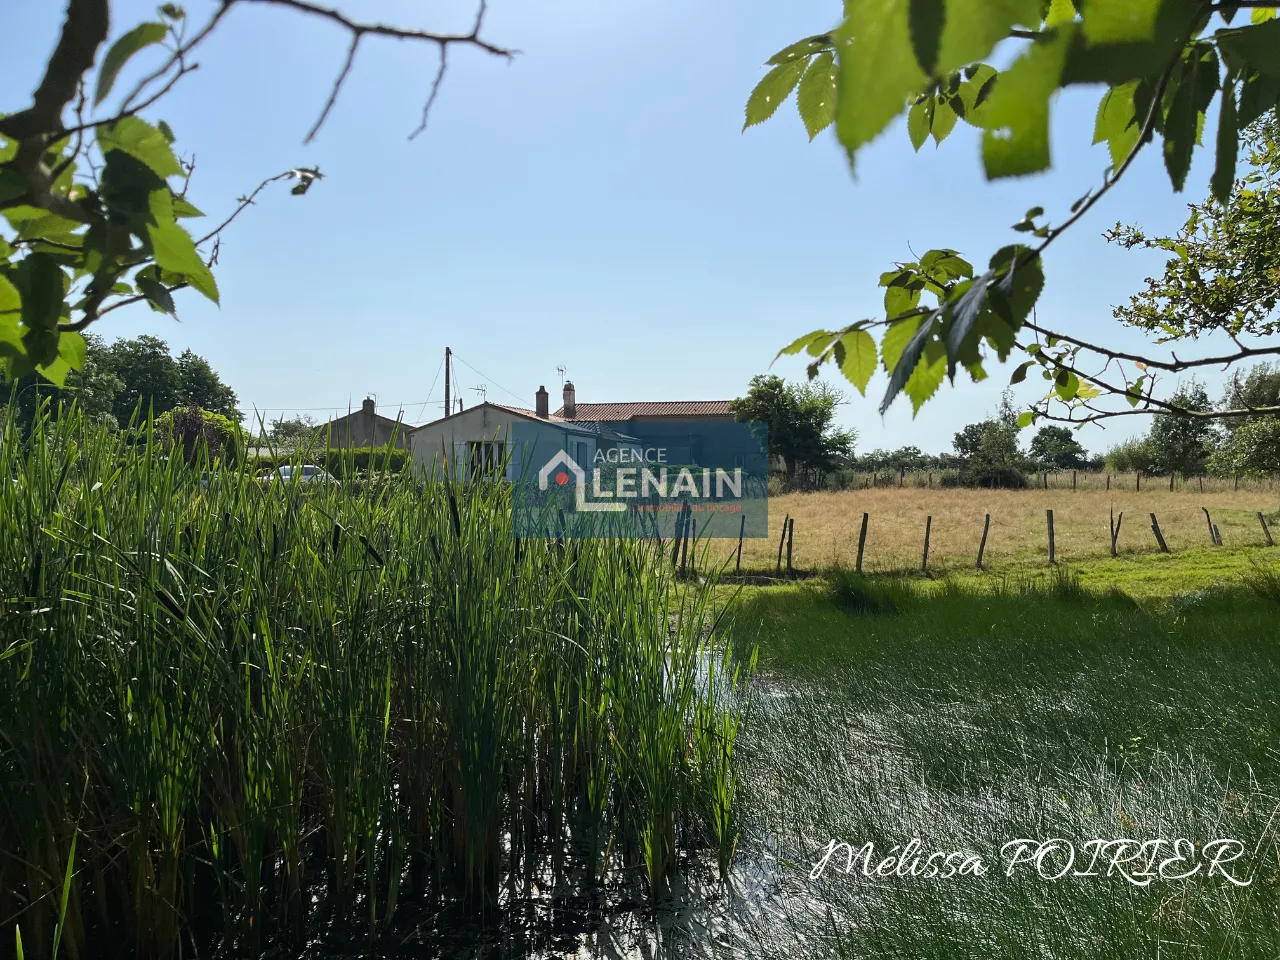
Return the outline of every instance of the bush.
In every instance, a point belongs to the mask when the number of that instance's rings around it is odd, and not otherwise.
[[[1147,438],[1133,438],[1121,442],[1112,447],[1104,457],[1104,463],[1107,469],[1114,473],[1146,473],[1153,467],[1156,457]]]
[[[179,442],[183,449],[184,458],[189,462],[195,462],[199,455],[199,450],[202,445],[206,448],[210,460],[220,459],[227,464],[239,463],[243,457],[245,448],[244,433],[240,425],[226,416],[193,405],[169,410],[155,419],[154,428],[156,434]]]
[[[940,479],[940,485],[944,488],[966,487],[971,488],[1009,489],[1017,490],[1029,488],[1028,478],[1020,469],[1013,467],[975,464],[963,467],[955,473],[944,473]]]

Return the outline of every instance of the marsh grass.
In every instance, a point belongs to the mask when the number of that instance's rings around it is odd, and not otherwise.
[[[1280,879],[1276,833],[1280,795],[1280,625],[1273,596],[1259,597],[1244,584],[1157,603],[1136,603],[1123,594],[1091,591],[1067,570],[1048,582],[1007,578],[976,586],[946,581],[838,577],[834,583],[745,591],[735,631],[760,643],[761,670],[750,724],[742,737],[745,817],[740,873],[759,911],[744,939],[753,956],[940,958],[1273,958],[1280,942]],[[1236,838],[1245,843],[1249,888],[1202,877],[1134,887],[1117,875],[1046,882],[1024,872],[1006,878],[999,848],[1010,839],[1054,837],[1082,842],[1095,838]],[[928,850],[976,851],[991,869],[987,876],[943,879],[872,877],[831,867],[816,881],[808,877],[830,840],[875,844],[878,859],[917,836]],[[851,616],[840,596],[894,597],[894,614],[869,612],[860,600]]]
[[[173,455],[148,429],[108,434],[68,411],[21,434],[9,417],[0,442],[0,943],[22,942],[26,957],[254,955],[268,945],[287,952],[340,930],[376,940],[408,902],[461,904],[480,915],[532,883],[589,891],[604,875],[642,877],[641,894],[661,899],[687,850],[707,849],[726,871],[737,837],[738,688],[746,678],[721,639],[712,580],[675,587],[669,561],[652,541],[515,540],[505,486],[399,475],[359,486],[259,483],[243,471]]]

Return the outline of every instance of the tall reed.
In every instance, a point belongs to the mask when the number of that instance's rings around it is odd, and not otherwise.
[[[198,455],[191,464],[147,428],[108,433],[69,409],[20,429],[11,415],[0,434],[0,942],[13,943],[17,925],[26,957],[174,956],[181,950],[250,952],[271,943],[302,943],[329,922],[360,922],[375,937],[409,898],[457,898],[481,907],[498,901],[501,887],[567,875],[570,850],[586,851],[590,876],[635,866],[655,897],[668,888],[681,846],[714,849],[723,871],[736,841],[734,748],[741,678],[713,614],[711,583],[677,585],[657,542],[637,540],[517,540],[512,537],[510,494],[503,484],[403,475],[363,487],[260,481]]]

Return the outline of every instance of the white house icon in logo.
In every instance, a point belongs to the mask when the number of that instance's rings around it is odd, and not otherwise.
[[[566,468],[574,475],[575,491],[575,510],[582,512],[621,512],[627,510],[627,504],[618,502],[588,502],[586,498],[586,473],[567,452],[561,450],[542,467],[538,474],[539,489],[544,491],[548,489],[549,480],[553,471],[560,465]],[[561,485],[567,483],[568,477],[562,470],[556,477],[556,482]]]

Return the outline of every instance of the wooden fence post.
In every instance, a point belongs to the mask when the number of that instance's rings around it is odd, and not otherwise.
[[[1157,518],[1154,512],[1150,514],[1151,526],[1153,532],[1162,552],[1166,554],[1170,552],[1160,529]]]
[[[672,556],[672,566],[674,571],[678,568],[681,542],[684,520],[684,507],[678,512],[672,539],[671,538]]]
[[[983,558],[987,541],[991,518],[989,513],[985,515],[984,527],[978,551],[976,566],[981,571],[983,562]]]
[[[1123,518],[1123,510],[1117,519],[1114,514],[1114,506],[1111,507],[1111,544],[1110,551],[1113,558],[1118,555],[1117,542]]]
[[[1140,492],[1141,471],[1137,471],[1135,474],[1135,491]]]
[[[684,510],[686,517],[683,532],[684,532],[680,564],[681,576],[687,575],[688,549],[691,529],[693,522],[691,504],[686,504]]]
[[[858,547],[856,563],[856,572],[861,573],[863,565],[863,557],[868,528],[869,514],[864,512],[862,520],[858,543]]]
[[[1169,488],[1170,492],[1173,492],[1175,487],[1175,471],[1171,470],[1169,480]]]
[[[1262,527],[1267,546],[1274,546],[1274,542],[1263,513],[1259,510],[1257,516]]]
[[[745,532],[745,513],[741,515],[740,529],[740,533],[737,550],[736,569],[736,573],[740,574],[741,570],[741,560],[744,534]]]
[[[795,521],[793,517],[790,521],[789,528],[787,535],[787,571],[789,575],[793,572],[792,560],[793,552],[794,525]]]
[[[926,518],[926,526],[922,562],[922,572],[927,572],[927,566],[930,546],[931,524],[932,519],[931,515]]]
[[[899,488],[902,488],[905,483],[905,467],[900,468]]]
[[[1048,490],[1047,471],[1042,473],[1042,485],[1043,489]]]
[[[1202,494],[1204,491],[1203,476],[1202,475],[1198,477],[1199,485],[1199,490]]]
[[[1222,541],[1220,531],[1216,523],[1213,527],[1213,531],[1215,542],[1217,546],[1222,546]]]
[[[1054,519],[1052,509],[1047,509],[1046,514],[1048,533],[1048,540],[1049,562],[1052,564],[1056,563],[1055,554],[1055,542]]]
[[[1238,492],[1239,486],[1239,474],[1237,473],[1234,478],[1234,490]]]
[[[931,470],[928,474],[928,487],[931,489],[933,485],[933,480],[932,473]]]
[[[1207,508],[1203,507],[1201,508],[1205,515],[1211,538],[1211,544],[1217,545],[1217,539],[1214,526],[1211,519],[1210,513]]]
[[[1073,469],[1072,480],[1072,487],[1073,491],[1077,489],[1077,471]]]
[[[1106,490],[1109,491],[1111,486],[1111,478],[1108,473],[1106,476]]]
[[[782,553],[784,547],[790,520],[789,513],[784,518],[778,550],[778,554],[775,569],[775,574],[779,573],[781,569]]]

